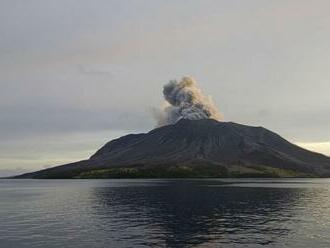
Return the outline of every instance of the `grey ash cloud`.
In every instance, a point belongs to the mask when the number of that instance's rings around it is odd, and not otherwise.
[[[179,81],[175,80],[172,80],[165,85],[163,89],[163,94],[166,101],[166,105],[161,109],[155,110],[155,115],[159,126],[167,125],[176,123],[178,120],[183,119],[195,120],[204,119],[209,119],[222,120],[221,115],[215,104],[212,99],[211,96],[205,95],[199,87],[194,79],[186,76]]]

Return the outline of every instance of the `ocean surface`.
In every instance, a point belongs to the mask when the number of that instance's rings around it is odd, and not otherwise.
[[[259,247],[330,247],[330,179],[227,179],[181,180],[108,179],[110,180],[0,180],[0,248],[41,247],[45,248],[64,247],[185,247]]]

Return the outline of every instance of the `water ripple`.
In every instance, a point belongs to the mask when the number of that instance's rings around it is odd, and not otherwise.
[[[330,247],[328,236],[330,232],[330,179],[278,179],[274,180],[248,179],[235,180],[228,179],[224,180],[0,180],[0,247],[139,247],[311,247]]]

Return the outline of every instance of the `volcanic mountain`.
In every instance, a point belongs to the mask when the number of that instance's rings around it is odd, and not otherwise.
[[[111,141],[106,144],[87,160],[72,163],[18,176],[15,178],[102,178],[125,177],[255,177],[325,177],[330,176],[330,157],[303,149],[287,141],[278,135],[262,127],[253,127],[230,122],[221,122],[211,119],[192,120],[182,119],[176,123],[154,129],[147,133],[131,134]]]

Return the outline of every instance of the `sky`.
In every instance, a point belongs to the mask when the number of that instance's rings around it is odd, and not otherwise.
[[[162,88],[169,80],[189,75],[193,77],[206,94],[211,95],[225,120],[268,128],[292,142],[310,149],[330,155],[330,14],[330,2],[326,0],[202,0],[96,0],[92,1],[82,0],[0,0],[0,177],[40,169],[88,158],[107,141],[128,133],[145,132],[156,126],[150,109],[163,103]]]

